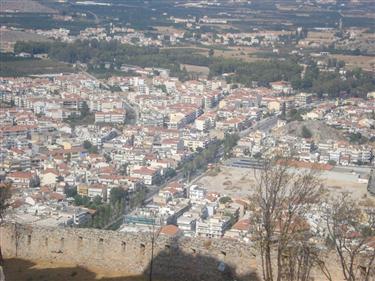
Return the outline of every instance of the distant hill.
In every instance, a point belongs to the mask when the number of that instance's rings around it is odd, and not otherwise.
[[[0,11],[0,13],[57,13],[57,11],[48,7],[47,7],[36,1],[28,0],[1,0]]]

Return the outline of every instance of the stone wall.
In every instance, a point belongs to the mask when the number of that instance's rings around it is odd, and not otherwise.
[[[64,263],[70,263],[90,269],[98,269],[113,272],[113,271],[129,275],[140,275],[149,273],[151,250],[151,236],[144,233],[133,234],[91,229],[63,228],[51,228],[17,224],[4,224],[0,230],[2,251],[6,258],[18,258],[28,260],[51,260]],[[253,250],[247,245],[227,240],[209,240],[198,238],[189,238],[185,237],[175,238],[160,235],[157,239],[154,249],[154,259],[153,274],[169,280],[206,280],[256,280],[251,264],[254,260]],[[219,270],[219,264],[225,264],[225,271]]]

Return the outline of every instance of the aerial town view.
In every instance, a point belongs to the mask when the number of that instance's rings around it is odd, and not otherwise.
[[[0,0],[0,281],[338,281],[375,281],[375,0]]]

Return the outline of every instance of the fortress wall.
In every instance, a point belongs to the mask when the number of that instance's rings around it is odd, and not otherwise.
[[[132,275],[137,275],[147,273],[149,269],[151,250],[151,235],[143,233],[134,234],[103,230],[71,228],[50,228],[9,223],[3,225],[0,229],[0,241],[4,258],[18,258],[28,260],[43,260],[74,264],[90,269],[98,269]],[[195,278],[206,278],[203,280],[226,280],[218,269],[220,262],[224,262],[232,274],[238,277],[250,275],[253,269],[249,264],[254,261],[253,251],[250,246],[235,241],[220,239],[209,239],[181,237],[176,238],[160,235],[155,242],[154,253],[154,274],[174,279],[183,276],[187,280]]]

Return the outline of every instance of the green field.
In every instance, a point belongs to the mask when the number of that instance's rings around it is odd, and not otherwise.
[[[64,63],[49,59],[25,59],[13,58],[15,59],[0,57],[0,76],[11,76],[15,77],[32,75],[43,74],[52,74],[59,73],[74,72],[74,70],[70,64]]]

